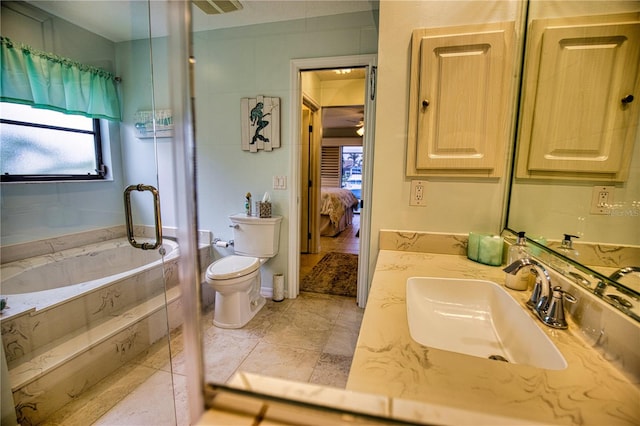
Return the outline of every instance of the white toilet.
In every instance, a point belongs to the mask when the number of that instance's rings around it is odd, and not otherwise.
[[[265,299],[260,295],[261,283],[260,266],[278,253],[280,225],[282,217],[260,218],[240,213],[229,217],[232,223],[234,239],[234,254],[220,259],[214,262],[206,270],[206,280],[216,292],[215,298],[214,325],[223,328],[240,328],[247,324],[265,304]]]

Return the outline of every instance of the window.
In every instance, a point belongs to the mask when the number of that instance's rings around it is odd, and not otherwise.
[[[49,110],[35,108],[25,105],[2,102],[0,106],[0,168],[2,182],[81,180],[92,180],[105,179],[106,167],[103,163],[99,120],[77,115],[71,115]]]
[[[341,167],[340,160],[341,150],[339,146],[322,146],[321,159],[321,186],[330,187],[341,187]]]
[[[341,165],[342,171],[342,187],[350,190],[359,201],[361,198],[362,176],[363,152],[363,146],[342,146],[342,161]]]

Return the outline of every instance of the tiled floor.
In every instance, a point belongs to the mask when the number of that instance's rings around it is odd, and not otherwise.
[[[250,323],[241,329],[231,330],[209,327],[204,332],[205,360],[205,376],[208,381],[222,383],[227,381],[236,370],[257,373],[269,376],[344,388],[347,378],[362,318],[363,310],[356,306],[355,298],[351,298],[310,293],[301,293],[297,299],[286,299],[282,302],[269,302]],[[204,320],[211,322],[211,314]]]
[[[251,322],[241,329],[220,329],[212,325],[213,312],[205,312],[202,325],[206,381],[224,383],[237,371],[251,372],[269,376],[342,388],[345,386],[364,310],[357,307],[355,298],[301,292],[298,298],[275,302],[270,300]],[[187,425],[186,373],[182,348],[182,334],[179,330],[172,333],[171,344],[173,359],[169,365],[166,344],[160,342],[116,373],[98,384],[72,403],[60,410],[44,424],[49,425],[153,425],[172,424],[174,403],[179,425]],[[310,268],[329,250],[357,253],[356,224],[333,239],[322,237],[323,253],[306,257],[305,262]],[[170,391],[172,379],[176,394],[175,399]]]

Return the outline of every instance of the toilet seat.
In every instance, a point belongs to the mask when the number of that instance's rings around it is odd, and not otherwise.
[[[209,280],[227,280],[248,275],[258,270],[261,264],[260,259],[255,257],[232,255],[221,258],[214,262],[207,268],[206,277]]]

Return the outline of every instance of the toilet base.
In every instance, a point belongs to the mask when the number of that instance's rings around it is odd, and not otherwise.
[[[214,317],[213,322],[216,327],[231,329],[241,328],[247,324],[260,310],[265,305],[266,300],[260,293],[260,275],[258,270],[254,275],[249,278],[251,285],[245,290],[237,291],[237,287],[232,290],[231,288],[220,289],[216,290],[214,308]]]

